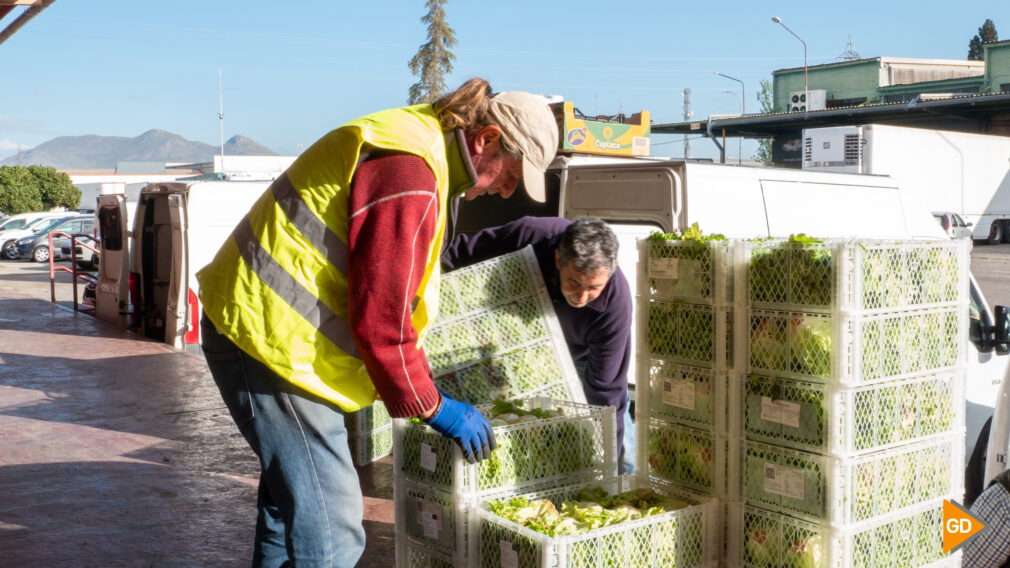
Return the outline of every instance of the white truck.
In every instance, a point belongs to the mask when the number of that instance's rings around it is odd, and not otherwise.
[[[899,181],[910,194],[922,200],[929,211],[942,215],[956,213],[970,226],[972,240],[994,244],[1010,241],[1010,137],[872,124],[865,125],[804,129],[803,134],[803,170],[888,175]]]

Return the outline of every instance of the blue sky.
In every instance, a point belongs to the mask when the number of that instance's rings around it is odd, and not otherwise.
[[[294,155],[336,126],[361,114],[405,104],[409,86],[416,81],[406,64],[426,38],[424,0],[372,0],[368,2],[221,0],[207,1],[59,0],[0,46],[3,86],[0,90],[0,159],[58,137],[90,134],[132,137],[155,128],[214,145],[219,143],[219,69],[223,75],[224,138],[242,134],[282,154]],[[856,0],[839,3],[627,1],[542,2],[453,0],[447,4],[447,18],[457,35],[455,67],[447,82],[451,89],[474,75],[488,79],[495,90],[521,90],[562,96],[588,115],[650,110],[654,123],[683,121],[683,88],[690,88],[694,117],[739,112],[741,84],[713,74],[718,71],[744,81],[747,111],[757,111],[759,82],[777,69],[803,66],[803,44],[770,19],[775,15],[806,41],[809,66],[838,60],[850,36],[859,55],[964,60],[969,41],[987,17],[993,19],[1001,38],[1010,38],[1010,17],[1001,19],[1001,4],[994,1],[893,3]],[[654,155],[683,156],[682,137],[655,137]],[[710,140],[693,140],[692,157],[713,157],[716,149]],[[753,154],[753,142],[744,142],[744,158]],[[730,142],[727,154],[735,157],[737,145]]]

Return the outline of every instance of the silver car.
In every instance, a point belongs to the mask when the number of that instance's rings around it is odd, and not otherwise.
[[[956,239],[965,238],[971,238],[971,223],[966,223],[958,213],[946,212],[933,212],[933,215],[950,238]]]

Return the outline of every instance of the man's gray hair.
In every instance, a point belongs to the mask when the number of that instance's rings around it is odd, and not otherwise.
[[[580,218],[571,223],[562,234],[558,247],[560,264],[563,268],[570,263],[575,270],[581,273],[588,273],[603,269],[607,269],[611,275],[616,268],[619,243],[615,234],[605,222],[596,218]]]

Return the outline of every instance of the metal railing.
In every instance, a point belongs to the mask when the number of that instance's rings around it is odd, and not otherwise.
[[[78,293],[78,280],[97,285],[97,275],[78,271],[77,256],[77,244],[87,248],[97,255],[99,251],[96,247],[82,241],[77,241],[78,236],[95,239],[95,235],[81,234],[69,234],[57,231],[48,232],[50,280],[51,296],[51,302],[56,303],[55,286],[55,275],[57,271],[66,271],[72,275],[73,304],[75,312],[83,311],[88,312],[94,312],[94,306],[84,310],[79,308]],[[55,255],[53,244],[54,235],[69,237],[71,241],[71,267],[58,266],[54,263]]]

